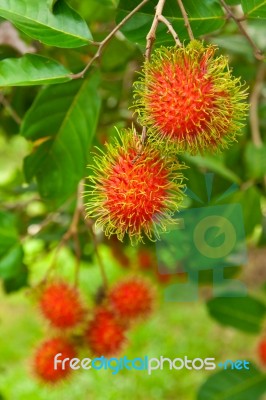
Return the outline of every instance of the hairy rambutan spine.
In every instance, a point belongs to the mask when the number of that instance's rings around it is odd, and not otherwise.
[[[72,328],[78,325],[83,319],[85,312],[80,298],[80,294],[77,288],[74,287],[63,281],[52,281],[47,284],[44,288],[40,296],[39,301],[39,305],[42,312],[45,318],[49,320],[52,325],[56,327],[61,329]]]
[[[143,146],[141,140],[131,128],[120,132],[118,139],[115,139],[113,144],[106,144],[106,154],[102,151],[94,157],[94,163],[91,167],[94,174],[89,177],[91,189],[86,192],[87,197],[86,208],[88,217],[96,218],[96,226],[101,227],[109,238],[114,233],[121,242],[127,233],[133,244],[143,240],[143,233],[151,240],[159,239],[160,231],[165,231],[169,225],[175,222],[171,216],[179,208],[183,198],[183,175],[181,171],[184,166],[179,163],[175,155],[161,152],[156,143],[149,140]]]
[[[134,104],[140,123],[148,128],[148,132],[154,135],[158,140],[162,139],[175,147],[177,151],[186,151],[193,153],[206,149],[211,150],[228,147],[230,143],[236,140],[236,135],[240,134],[249,107],[244,101],[247,96],[247,91],[242,89],[240,78],[234,78],[228,64],[228,58],[222,55],[215,57],[217,47],[213,45],[204,46],[202,42],[194,40],[185,47],[161,47],[155,50],[150,61],[146,60],[139,80],[135,82]]]

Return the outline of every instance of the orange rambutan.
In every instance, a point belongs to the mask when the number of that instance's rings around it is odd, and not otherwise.
[[[151,312],[153,304],[154,298],[154,293],[153,289],[149,283],[142,279],[133,277],[135,278],[129,278],[116,284],[110,291],[108,298],[110,305],[114,311],[121,319],[130,321],[140,317],[146,316]]]
[[[135,83],[135,107],[142,125],[149,127],[150,132],[155,134],[158,139],[162,138],[173,144],[175,148],[193,153],[198,150],[222,148],[226,148],[241,131],[247,113],[248,105],[242,101],[247,97],[246,90],[243,90],[239,78],[234,78],[228,65],[228,59],[224,56],[214,57],[217,49],[214,45],[205,46],[202,42],[194,40],[185,47],[163,47],[156,49],[150,60],[146,60],[140,80]]]
[[[97,355],[110,356],[119,353],[125,341],[125,326],[123,326],[111,311],[104,307],[100,307],[96,309],[93,319],[90,321],[85,334],[85,339],[87,343],[93,354]]]
[[[262,339],[261,339],[258,345],[258,355],[261,362],[265,367],[266,365],[266,337]]]
[[[72,328],[79,324],[82,320],[84,316],[84,312],[80,297],[79,291],[74,287],[65,282],[61,281],[55,281],[57,282],[52,282],[46,285],[40,297],[39,302],[40,307],[43,314],[50,322],[53,325],[58,328],[64,329],[67,328]]]
[[[156,268],[156,264],[154,255],[153,254],[150,250],[143,248],[142,248],[138,251],[137,256],[137,263],[140,268],[140,269],[144,269],[144,270]]]
[[[36,375],[43,381],[49,383],[55,383],[67,377],[72,371],[68,363],[63,364],[59,363],[55,366],[54,357],[59,353],[61,353],[60,360],[67,358],[71,359],[76,357],[76,352],[75,348],[72,343],[65,339],[61,337],[56,337],[47,340],[42,343],[38,348],[35,354],[33,368]]]
[[[107,152],[94,157],[95,165],[91,167],[94,171],[94,175],[89,177],[92,189],[87,192],[88,200],[86,206],[88,217],[97,218],[96,226],[102,227],[108,237],[115,234],[121,242],[127,233],[133,244],[143,240],[143,233],[152,240],[159,237],[160,230],[165,231],[170,223],[175,222],[171,215],[178,209],[183,198],[183,176],[180,170],[185,167],[180,164],[174,154],[161,154],[160,150],[148,140],[142,147],[140,138],[136,135],[135,130],[123,130],[119,135],[120,139],[116,139],[114,144],[107,144]]]

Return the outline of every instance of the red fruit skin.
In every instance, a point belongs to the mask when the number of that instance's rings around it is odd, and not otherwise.
[[[96,154],[94,158],[95,164],[91,166],[93,173],[89,178],[92,183],[91,188],[87,193],[88,199],[86,204],[87,216],[91,218],[96,218],[97,227],[102,228],[108,238],[115,234],[121,242],[127,235],[133,245],[143,241],[144,235],[152,240],[159,239],[161,230],[165,230],[165,225],[176,223],[172,217],[174,212],[178,210],[183,198],[183,175],[181,171],[185,166],[179,162],[175,154],[167,152],[167,156],[158,145],[148,139],[143,148],[140,137],[136,133],[134,129],[119,131],[119,139],[115,140],[113,144],[108,144],[106,153]]]
[[[107,178],[102,182],[106,193],[106,198],[105,207],[109,210],[110,214],[117,217],[121,226],[128,224],[128,231],[139,232],[143,226],[147,221],[151,222],[155,213],[164,209],[164,204],[167,197],[166,187],[168,182],[168,173],[166,169],[162,168],[159,158],[149,159],[145,159],[146,154],[139,156],[136,150],[132,150],[127,154],[125,154],[118,159],[116,164],[109,173]],[[136,157],[139,157],[138,162],[133,169],[132,164]]]
[[[261,362],[266,368],[266,338],[262,339],[259,343],[258,348],[258,354]]]
[[[104,307],[99,307],[101,308],[96,309],[93,320],[90,322],[88,327],[85,333],[85,339],[89,347],[94,355],[100,356],[104,356],[108,357],[116,354],[120,352],[122,347],[125,342],[125,328],[116,318],[113,313]]]
[[[121,318],[125,320],[133,320],[139,317],[142,317],[147,315],[151,312],[153,303],[153,290],[147,282],[139,279],[133,278],[119,283],[114,287],[111,290],[108,297],[111,306],[115,313]]]
[[[224,56],[215,57],[216,47],[212,45],[206,46],[201,42],[194,40],[186,46],[180,48],[172,47],[162,47],[155,50],[150,60],[145,61],[140,80],[135,83],[135,101],[136,111],[139,115],[139,122],[150,129],[156,137],[163,138],[177,150],[185,150],[193,154],[206,149],[211,150],[216,150],[220,148],[225,148],[235,140],[235,136],[241,133],[241,129],[249,107],[243,101],[247,96],[246,91],[241,89],[241,85],[238,78],[233,77],[228,66],[228,59]]]
[[[150,251],[145,249],[140,249],[137,255],[138,264],[140,268],[145,270],[150,269],[152,269],[155,263],[154,264],[154,260],[153,256]]]
[[[84,316],[84,311],[81,302],[78,290],[67,283],[63,282],[53,282],[46,286],[42,293],[39,301],[41,310],[43,314],[50,322],[54,326],[61,329],[72,328],[81,322]]]
[[[37,350],[34,359],[34,374],[44,382],[51,383],[55,383],[67,377],[72,371],[69,365],[69,363],[65,363],[65,369],[62,368],[62,363],[57,363],[57,369],[54,368],[54,358],[56,354],[61,353],[60,359],[69,358],[71,359],[76,357],[76,351],[74,347],[70,342],[63,338],[59,337],[54,337],[56,338],[49,339],[41,344]]]

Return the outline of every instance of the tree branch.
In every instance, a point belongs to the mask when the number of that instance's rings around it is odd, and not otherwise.
[[[156,10],[155,14],[150,30],[147,35],[146,38],[146,46],[145,57],[148,61],[150,58],[153,44],[156,38],[156,32],[160,19],[160,18],[162,15],[163,8],[166,0],[159,0],[157,5],[155,9]]]
[[[96,53],[82,71],[76,74],[72,74],[69,76],[73,79],[76,79],[83,78],[86,73],[94,62],[95,61],[100,58],[104,49],[104,48],[122,26],[150,0],[144,0],[136,7],[118,24],[107,36],[102,42],[98,43],[98,49]]]
[[[240,31],[247,40],[251,46],[252,47],[255,58],[261,61],[262,60],[264,59],[264,55],[260,49],[257,46],[244,27],[242,22],[242,18],[237,18],[230,8],[226,3],[224,0],[220,0],[220,2],[226,11],[229,17],[233,19],[238,26]]]
[[[185,26],[187,30],[190,40],[194,40],[194,36],[191,27],[188,17],[188,15],[183,4],[182,0],[177,0],[177,2],[181,11],[185,24]]]

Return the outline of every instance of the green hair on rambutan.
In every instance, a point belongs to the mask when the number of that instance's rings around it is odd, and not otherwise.
[[[123,129],[111,144],[106,144],[106,152],[100,151],[94,157],[94,163],[91,167],[93,172],[89,179],[89,190],[84,194],[87,198],[86,205],[87,216],[96,219],[96,226],[102,228],[108,237],[114,234],[122,241],[126,233],[133,244],[143,240],[145,234],[151,241],[160,238],[160,231],[166,231],[169,224],[176,223],[172,216],[175,211],[179,210],[183,197],[183,175],[181,171],[185,166],[179,162],[174,154],[168,153],[163,154],[159,148],[148,138],[144,145],[134,129]]]
[[[150,134],[171,144],[178,150],[194,153],[204,150],[212,150],[227,148],[241,132],[245,118],[247,114],[248,106],[245,101],[247,97],[247,90],[243,88],[239,78],[234,78],[228,64],[228,58],[223,55],[215,57],[217,47],[212,45],[205,46],[201,41],[193,40],[185,47],[161,47],[155,50],[150,60],[145,61],[140,77],[134,84],[134,105],[140,123],[149,129]]]

